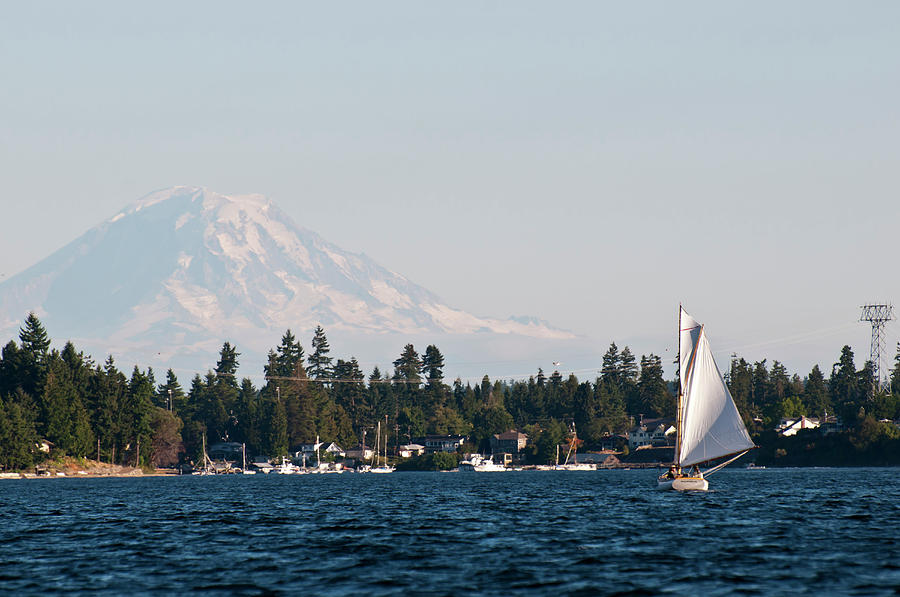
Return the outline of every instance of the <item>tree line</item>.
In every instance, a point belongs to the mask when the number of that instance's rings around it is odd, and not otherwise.
[[[600,373],[594,380],[581,381],[575,376],[540,370],[526,380],[491,380],[486,374],[480,383],[445,382],[443,354],[432,344],[421,354],[408,343],[388,371],[363,372],[356,358],[334,358],[323,327],[316,327],[307,352],[289,329],[267,355],[262,388],[238,376],[240,352],[230,342],[224,342],[214,368],[193,377],[185,389],[171,368],[160,381],[152,369],[133,368],[129,376],[119,370],[112,356],[98,364],[68,341],[61,350],[52,349],[48,332],[32,312],[19,330],[19,342],[9,341],[0,352],[0,468],[25,470],[47,457],[38,447],[46,440],[52,456],[90,457],[112,464],[166,466],[201,456],[203,442],[231,441],[245,443],[250,454],[277,457],[317,438],[351,448],[367,436],[370,447],[379,421],[390,445],[404,444],[427,434],[457,434],[469,437],[467,450],[488,452],[492,435],[513,429],[523,430],[531,440],[528,457],[546,463],[574,426],[587,448],[597,446],[603,437],[628,431],[640,418],[674,417],[678,380],[664,380],[662,358],[653,354],[636,357],[627,346],[620,350],[613,342],[602,358]],[[780,362],[748,362],[734,354],[725,377],[751,432],[758,434],[773,427],[782,417],[838,415],[848,427],[875,420],[900,418],[900,344],[892,377],[893,394],[876,392],[871,362],[856,370],[852,349],[844,346],[827,379],[817,365],[804,377],[789,374]]]

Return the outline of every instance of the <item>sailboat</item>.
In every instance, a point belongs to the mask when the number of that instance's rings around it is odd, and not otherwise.
[[[217,470],[208,455],[206,448],[206,436],[204,432],[202,436],[202,448],[204,464],[202,469],[193,472],[192,475],[213,475],[217,474]]]
[[[242,468],[241,470],[243,475],[249,475],[256,474],[256,470],[248,470],[246,462],[246,444],[242,442]]]
[[[384,443],[384,460],[382,465],[373,467],[368,471],[371,473],[382,473],[380,474],[393,473],[396,468],[387,464],[387,439],[385,436]],[[381,441],[381,435],[380,431],[381,427],[379,421],[377,426],[376,439],[375,463],[377,466],[380,455],[379,452],[379,445]]]
[[[704,328],[679,306],[679,370],[681,385],[678,397],[676,417],[676,441],[673,465],[668,472],[658,478],[658,489],[693,490],[705,491],[709,488],[707,477],[736,460],[755,446],[749,435],[727,386],[715,362]],[[700,464],[727,457],[727,460],[703,472],[699,468]]]
[[[579,442],[574,422],[573,422],[570,429],[571,433],[570,441],[564,464],[559,464],[559,445],[557,445],[557,453],[556,464],[552,470],[577,471],[581,471],[596,470],[596,464],[583,462],[578,464],[577,459],[577,446]],[[570,464],[570,457],[572,461]]]

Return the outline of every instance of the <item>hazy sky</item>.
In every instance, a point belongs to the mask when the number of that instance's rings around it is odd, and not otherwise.
[[[140,196],[175,184],[197,184],[225,193],[257,192],[269,196],[298,222],[345,248],[367,254],[459,307],[484,316],[534,315],[596,340],[601,351],[613,340],[640,353],[663,353],[675,343],[675,317],[679,301],[707,327],[721,364],[733,350],[751,359],[780,359],[802,375],[817,361],[828,374],[844,343],[854,346],[860,367],[867,355],[870,329],[857,321],[861,303],[900,300],[900,277],[897,273],[900,152],[900,3],[816,2],[693,3],[509,2],[186,3],[6,2],[0,11],[0,274],[8,278],[59,248]],[[887,333],[891,358],[900,332],[899,321]]]

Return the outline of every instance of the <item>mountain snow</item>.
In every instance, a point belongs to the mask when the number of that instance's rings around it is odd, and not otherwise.
[[[534,318],[496,319],[476,316],[444,304],[436,295],[362,255],[345,251],[295,223],[271,201],[260,195],[224,195],[199,187],[181,186],[150,193],[34,266],[0,284],[0,332],[13,339],[27,312],[36,311],[54,337],[76,338],[114,354],[116,350],[215,351],[225,339],[259,347],[275,345],[285,329],[310,330],[320,324],[331,334],[388,334],[405,336],[497,334],[544,340],[567,340],[575,336]]]

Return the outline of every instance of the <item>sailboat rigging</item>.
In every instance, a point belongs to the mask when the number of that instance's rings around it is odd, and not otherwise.
[[[387,464],[387,438],[385,434],[383,443],[384,453],[384,459],[383,464],[371,468],[369,472],[374,473],[391,473],[395,471],[395,467],[391,466]],[[379,446],[382,442],[381,431],[381,425],[379,420],[377,427],[376,438],[375,464],[377,465],[380,457],[379,450]]]
[[[658,478],[658,489],[693,490],[708,490],[707,477],[737,459],[755,446],[747,431],[740,414],[716,364],[703,327],[679,306],[679,366],[680,384],[676,415],[676,441],[673,465],[666,474]],[[729,459],[703,472],[699,471],[699,465],[716,459],[729,457]]]

